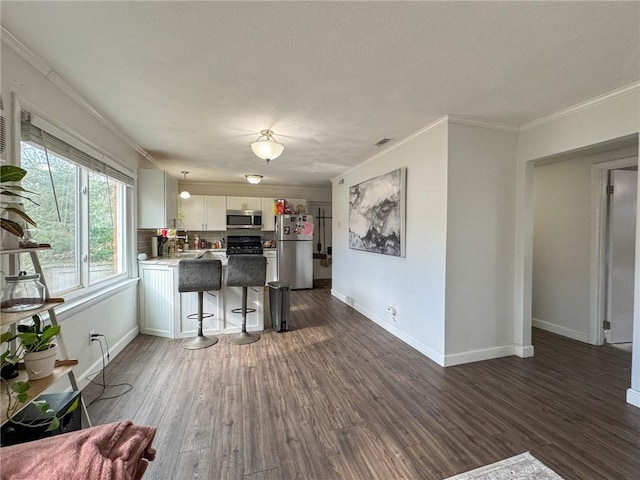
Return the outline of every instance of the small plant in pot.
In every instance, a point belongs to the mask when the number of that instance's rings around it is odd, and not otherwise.
[[[33,315],[31,325],[18,325],[18,333],[13,333],[9,331],[2,334],[0,338],[1,342],[8,344],[8,348],[0,357],[2,368],[3,393],[8,399],[5,415],[7,419],[11,419],[20,406],[27,401],[30,385],[28,381],[11,380],[18,374],[11,371],[23,360],[30,380],[43,378],[53,373],[57,351],[57,345],[53,342],[60,331],[60,326],[44,325],[39,315]],[[45,401],[33,401],[43,416],[27,424],[22,423],[12,419],[13,423],[36,427],[48,426],[48,431],[57,429],[60,423],[55,413]],[[70,413],[78,407],[76,401],[63,415]],[[45,365],[40,362],[39,356],[48,357]],[[36,356],[36,363],[32,364],[32,356]],[[12,345],[17,345],[14,351]]]
[[[34,380],[46,377],[52,374],[55,366],[55,361],[58,350],[57,345],[53,342],[55,338],[60,332],[60,326],[55,326],[49,325],[43,326],[43,322],[38,315],[32,317],[33,321],[32,325],[18,325],[18,337],[24,352],[23,358],[30,380]]]

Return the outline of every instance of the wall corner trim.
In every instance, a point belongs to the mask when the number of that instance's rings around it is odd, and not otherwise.
[[[636,407],[640,408],[640,391],[632,390],[634,389],[629,388],[627,391],[626,399],[628,403]]]
[[[630,84],[571,106],[562,110],[558,111],[520,126],[519,132],[523,132],[535,128],[563,117],[571,115],[582,110],[587,109],[617,97],[640,91],[640,82],[635,82]]]
[[[519,357],[522,358],[526,358],[533,357],[534,355],[534,347],[531,345],[514,345],[514,354]]]

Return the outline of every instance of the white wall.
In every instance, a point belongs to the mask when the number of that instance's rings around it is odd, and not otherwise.
[[[512,282],[513,256],[515,159],[517,136],[515,132],[458,123],[454,117],[449,123],[447,214],[446,323],[446,365],[461,363],[513,354],[513,286]]]
[[[105,354],[108,344],[111,360],[130,342],[138,335],[137,304],[137,280],[132,280],[127,284],[105,293],[80,305],[65,304],[61,307],[56,308],[57,316],[62,328],[62,336],[67,349],[67,355],[78,360],[78,364],[74,369],[74,373],[81,389],[88,384],[88,374],[92,380],[102,367],[102,352],[97,342],[88,343],[89,331],[95,331],[105,335],[107,340],[100,338]],[[68,381],[64,379],[52,386],[51,391],[60,391],[69,386]]]
[[[584,342],[588,342],[589,326],[590,285],[591,197],[591,162],[586,158],[581,157],[557,163],[536,167],[534,171],[534,194],[533,288],[532,305],[533,325]]]
[[[94,117],[57,87],[38,70],[20,56],[3,41],[1,45],[1,89],[6,109],[12,90],[19,95],[23,108],[30,109],[55,125],[71,132],[78,138],[108,153],[114,160],[134,171],[143,160],[135,150],[106,128]],[[68,303],[56,309],[62,326],[63,336],[69,355],[78,359],[80,364],[74,369],[77,378],[81,379],[100,364],[100,351],[96,344],[89,348],[88,336],[92,329],[108,336],[109,346],[113,348],[112,356],[123,348],[137,333],[137,289],[135,280],[130,280],[114,290],[101,291],[86,304]],[[50,72],[49,78],[57,78],[54,72]],[[134,221],[128,221],[131,230]],[[133,235],[129,242],[134,246]],[[59,382],[58,389],[66,382]],[[136,276],[137,272],[133,271],[131,276]]]
[[[533,161],[539,159],[618,140],[631,135],[637,135],[640,130],[640,86],[637,84],[592,100],[521,128],[518,140],[518,149],[516,191],[516,229],[514,281],[515,288],[514,295],[514,340],[523,350],[530,347],[531,312],[531,291],[533,239],[530,226],[533,219]],[[634,308],[634,339],[632,365],[631,386],[627,394],[627,401],[640,407],[640,301],[636,301]],[[636,236],[636,255],[635,298],[640,299],[640,220]]]
[[[26,61],[4,42],[4,37],[1,46],[1,91],[6,110],[8,106],[11,91],[16,92],[20,98],[23,109],[28,109],[38,114],[55,125],[75,133],[84,140],[110,153],[114,160],[135,171],[138,167],[138,163],[144,161],[138,153],[91,115],[82,107],[59,89],[39,71]]]
[[[380,154],[333,181],[333,274],[332,293],[345,301],[352,297],[355,308],[439,364],[444,364],[444,317],[447,204],[447,120],[442,120]],[[401,258],[348,249],[349,201],[349,187],[401,167],[407,167],[407,179],[406,258]],[[396,321],[392,321],[387,312],[387,305],[395,305],[397,310]]]
[[[334,181],[333,209],[335,234],[334,238],[333,291],[338,298],[353,298],[358,310],[442,365],[450,365],[513,354],[513,257],[515,159],[517,136],[515,132],[464,123],[452,118],[445,118],[391,149],[367,161],[343,177],[344,185]],[[399,167],[407,167],[407,239],[406,258],[402,259],[348,249],[348,187]],[[385,311],[388,305],[396,306],[397,316],[395,323]]]

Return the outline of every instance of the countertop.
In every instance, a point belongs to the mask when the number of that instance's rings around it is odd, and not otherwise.
[[[180,260],[195,258],[207,252],[212,253],[214,257],[219,258],[223,261],[223,265],[226,264],[226,249],[208,249],[206,250],[189,250],[178,253],[173,253],[167,256],[151,258],[150,256],[147,260],[138,261],[139,264],[154,265],[158,265],[177,266]],[[276,252],[277,248],[264,248],[264,253],[272,252]]]

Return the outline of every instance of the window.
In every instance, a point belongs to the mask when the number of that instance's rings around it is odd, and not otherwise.
[[[29,123],[22,122],[21,165],[28,172],[22,182],[24,189],[38,193],[29,195],[36,203],[25,201],[24,208],[38,226],[28,231],[30,236],[40,243],[50,243],[53,249],[40,251],[39,257],[51,295],[57,295],[88,287],[126,275],[127,258],[126,221],[127,184],[120,179],[127,177],[92,157]],[[22,255],[21,262],[28,261],[28,255]]]

